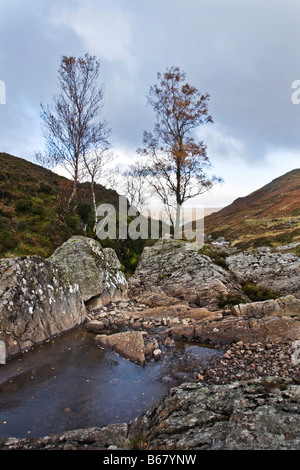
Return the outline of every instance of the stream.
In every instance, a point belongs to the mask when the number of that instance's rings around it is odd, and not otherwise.
[[[198,366],[213,359],[222,352],[215,349],[193,343],[178,341],[172,350],[166,350],[161,361],[147,363],[144,367],[133,364],[111,351],[105,351],[97,347],[94,342],[94,334],[80,328],[61,336],[53,339],[36,348],[10,360],[4,365],[0,365],[0,438],[9,437],[39,437],[87,427],[99,427],[114,423],[130,421],[151,407],[153,403],[172,387],[181,383],[197,370]]]

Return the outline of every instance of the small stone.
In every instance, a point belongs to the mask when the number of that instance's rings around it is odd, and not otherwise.
[[[129,307],[129,302],[120,302],[118,305],[119,308],[125,308]]]
[[[89,322],[85,324],[85,326],[88,331],[93,331],[95,332],[103,330],[105,326],[104,321],[97,320],[93,320]]]
[[[70,443],[66,443],[63,447],[63,450],[77,450],[77,447],[74,445]]]
[[[168,337],[167,337],[164,343],[164,346],[168,348],[171,348],[175,346],[175,342],[172,338]]]
[[[155,349],[153,352],[153,356],[156,361],[160,359],[161,357],[162,351],[159,349]]]

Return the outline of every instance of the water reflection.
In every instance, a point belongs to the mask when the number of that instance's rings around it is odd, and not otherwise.
[[[170,355],[170,359],[148,364],[144,367],[140,367],[118,356],[112,352],[106,352],[97,347],[94,342],[94,335],[83,329],[79,329],[53,340],[17,358],[11,360],[4,366],[0,366],[0,437],[14,436],[19,437],[36,437],[92,426],[102,426],[112,423],[130,421],[147,409],[175,383],[171,380],[164,380],[166,376],[186,371],[192,366],[191,357],[199,362],[207,352],[196,346],[178,343],[175,350]]]

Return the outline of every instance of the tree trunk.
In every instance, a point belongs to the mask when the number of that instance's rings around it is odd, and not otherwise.
[[[176,209],[175,223],[174,232],[174,239],[181,239],[182,237],[181,231],[180,228],[181,208],[181,192],[180,188],[181,178],[181,163],[180,158],[177,158],[176,167],[177,165],[176,176],[177,183],[176,188],[176,204],[177,202]],[[181,144],[180,147],[181,149]]]
[[[68,204],[68,211],[71,207],[71,204],[74,199],[75,203],[75,208],[77,204],[77,193],[78,175],[78,164],[79,158],[76,154],[76,161],[75,166],[74,179],[72,192],[69,199]]]
[[[182,230],[180,226],[181,212],[181,208],[180,204],[177,204],[176,210],[176,214],[174,232],[174,239],[181,239],[182,237]]]
[[[92,179],[91,183],[91,187],[92,197],[94,212],[94,219],[93,232],[96,232],[97,228],[97,208],[95,192],[94,187],[94,182]]]
[[[68,201],[68,209],[70,209],[72,201],[75,200],[76,202],[77,196],[77,181],[75,180],[74,179],[72,192],[71,194]]]

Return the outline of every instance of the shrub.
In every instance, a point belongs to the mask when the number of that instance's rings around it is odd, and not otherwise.
[[[243,303],[245,303],[245,300],[240,296],[236,294],[226,294],[228,295],[221,294],[218,299],[218,307],[221,308],[226,306],[229,305],[234,306],[232,305],[237,305]]]
[[[91,218],[93,208],[91,204],[87,203],[80,203],[77,208],[77,212],[82,220],[85,224],[88,224],[89,222],[90,216]]]
[[[268,247],[272,247],[273,246],[272,239],[271,239],[267,237],[262,237],[255,239],[251,244],[254,248],[258,248],[264,246]]]
[[[17,235],[13,231],[4,230],[0,232],[0,252],[4,254],[6,250],[7,251],[16,248],[19,242]]]
[[[300,234],[300,228],[297,228],[293,230],[292,231],[279,234],[274,237],[274,241],[277,243],[279,243],[282,245],[288,244],[293,242],[295,238],[299,236]]]
[[[65,224],[75,233],[80,231],[79,229],[80,225],[80,221],[78,216],[77,214],[72,212],[69,212],[65,214],[64,219]],[[81,233],[77,233],[79,234]]]
[[[38,205],[36,202],[32,207],[31,212],[33,215],[37,215],[41,216],[44,215],[44,209],[43,205]]]
[[[295,254],[296,256],[300,257],[300,245],[298,245],[298,246],[291,250],[291,252]]]
[[[28,199],[20,199],[16,201],[15,206],[17,212],[27,212],[31,211],[32,207],[32,201]]]
[[[211,258],[212,261],[219,266],[220,266],[225,269],[227,269],[228,268],[225,260],[226,254],[226,253],[220,251],[215,249],[209,245],[208,244],[204,244],[202,248],[198,250],[199,254],[205,255]]]
[[[49,184],[45,182],[40,182],[39,187],[40,192],[48,194],[54,194],[55,192],[54,188]]]
[[[277,299],[281,295],[279,293],[263,287],[255,284],[255,283],[251,281],[246,282],[242,284],[242,289],[244,293],[248,296],[250,300],[254,302],[259,301],[261,301],[273,299]]]

